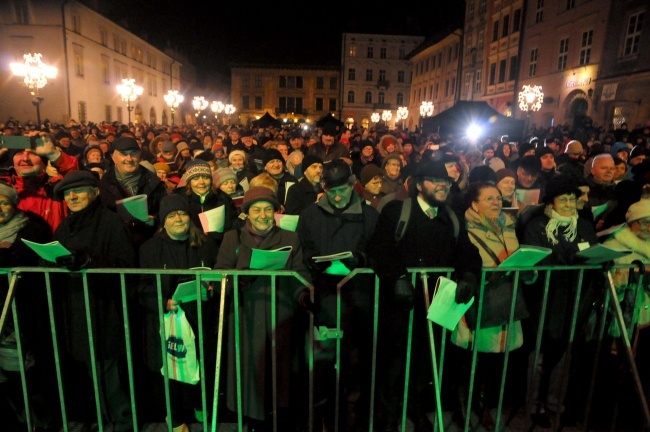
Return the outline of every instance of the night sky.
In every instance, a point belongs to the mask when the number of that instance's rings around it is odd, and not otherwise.
[[[297,3],[268,2],[260,7],[247,2],[214,2],[209,8],[202,5],[211,3],[182,1],[112,0],[103,5],[109,9],[102,11],[106,16],[147,40],[157,47],[174,46],[184,53],[196,68],[199,80],[207,77],[213,72],[220,73],[229,79],[231,63],[270,63],[305,65],[314,64],[339,64],[342,32],[433,36],[452,23],[462,23],[465,2],[461,0],[432,0],[425,2],[394,2],[394,8],[381,7],[379,3],[361,2],[337,2]]]

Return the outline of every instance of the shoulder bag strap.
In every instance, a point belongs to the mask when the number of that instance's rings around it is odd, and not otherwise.
[[[467,231],[491,257],[495,262],[497,266],[501,264],[501,262],[497,256],[485,243],[482,239],[473,232],[469,230]]]

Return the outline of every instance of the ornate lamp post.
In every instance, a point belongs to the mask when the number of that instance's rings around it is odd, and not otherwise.
[[[47,65],[41,60],[42,55],[39,52],[34,54],[25,54],[23,63],[14,62],[10,63],[11,70],[14,76],[22,77],[24,85],[29,88],[32,96],[32,104],[36,107],[37,121],[39,129],[41,124],[40,113],[40,105],[45,98],[39,97],[39,90],[47,85],[48,79],[55,79],[59,70],[55,67]]]
[[[433,102],[429,101],[422,101],[421,105],[420,106],[420,119],[424,118],[429,117],[433,115],[434,107]],[[421,129],[423,127],[423,123],[421,120],[420,125]]]
[[[397,114],[396,119],[397,121],[402,120],[402,129],[404,129],[404,122],[405,120],[408,116],[408,108],[405,106],[401,106],[403,107],[398,107],[396,114]]]
[[[375,112],[371,114],[371,120],[374,124],[376,127],[376,125],[380,119],[380,114],[376,112]]]
[[[128,124],[132,123],[131,122],[131,111],[133,110],[133,106],[130,104],[133,102],[140,96],[143,94],[143,87],[139,86],[135,84],[135,79],[131,78],[132,79],[122,79],[122,83],[116,86],[117,91],[120,96],[122,101],[126,102],[127,106],[128,116]]]
[[[392,112],[389,110],[384,110],[382,113],[381,117],[385,124],[385,126],[388,130],[388,123],[386,123],[392,119]]]
[[[542,86],[534,85],[523,85],[521,90],[518,95],[518,104],[521,111],[526,113],[526,133],[528,130],[530,117],[532,112],[539,111],[542,106],[544,95],[542,91]]]
[[[174,124],[174,116],[175,110],[184,100],[184,96],[180,94],[175,90],[169,90],[164,97],[165,102],[169,107],[171,111],[172,127]]]
[[[222,113],[225,109],[225,105],[220,101],[213,101],[211,105],[211,109],[214,113],[216,119],[218,120],[218,115]]]
[[[232,115],[236,110],[235,106],[231,104],[226,104],[224,108],[224,111],[227,116],[228,114],[228,124],[230,124],[231,115]]]
[[[208,101],[202,96],[195,96],[193,99],[192,103],[194,110],[196,110],[195,116],[197,117],[197,121],[198,123],[198,118],[200,114],[200,112],[206,109],[208,105]]]

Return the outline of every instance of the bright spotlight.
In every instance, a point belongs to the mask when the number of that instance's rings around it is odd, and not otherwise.
[[[474,124],[471,124],[467,129],[467,133],[466,131],[467,137],[471,140],[476,140],[481,134],[481,129],[478,125]]]

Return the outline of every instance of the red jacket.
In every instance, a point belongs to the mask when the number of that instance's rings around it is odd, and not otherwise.
[[[54,233],[62,220],[67,216],[68,211],[67,206],[64,201],[54,201],[52,192],[55,184],[62,179],[65,174],[70,171],[79,169],[77,159],[61,151],[61,157],[53,164],[58,170],[60,175],[55,177],[50,177],[44,173],[34,176],[22,177],[24,176],[13,176],[12,181],[19,195],[18,209],[32,212],[44,218]]]

